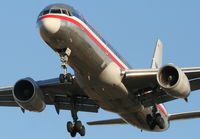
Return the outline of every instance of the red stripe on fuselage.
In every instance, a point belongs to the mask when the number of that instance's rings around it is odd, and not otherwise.
[[[92,34],[93,33],[89,33],[91,32],[87,29],[80,23],[76,20],[65,16],[57,15],[45,15],[39,18],[39,20],[41,20],[45,18],[55,18],[67,21],[72,23],[78,26],[92,39],[101,49],[105,53],[110,57],[112,61],[116,63],[121,69],[126,69],[126,67],[121,64],[113,55],[114,54],[112,54],[107,50],[108,49],[104,47],[101,43],[101,42],[98,41]]]
[[[167,117],[167,114],[168,116],[166,109],[165,111],[165,107],[161,104],[158,104],[157,107],[160,111],[162,113]],[[148,91],[143,93],[146,95],[150,93],[149,91]]]
[[[163,105],[162,104],[158,104],[157,107],[167,118],[167,116],[168,115]]]

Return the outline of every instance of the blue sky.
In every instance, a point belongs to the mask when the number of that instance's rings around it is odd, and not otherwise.
[[[200,48],[200,15],[199,0],[169,0],[165,1],[155,0],[118,0],[62,0],[45,0],[41,1],[31,0],[23,0],[17,1],[9,0],[5,0],[1,2],[0,14],[1,12],[0,33],[0,64],[1,62],[0,83],[1,86],[14,84],[18,80],[25,77],[31,77],[36,80],[52,78],[56,77],[62,72],[58,56],[42,41],[38,33],[36,23],[37,17],[40,11],[49,4],[58,3],[64,3],[69,4],[80,11],[89,21],[93,25],[134,68],[149,68],[154,47],[157,38],[162,39],[164,46],[164,64],[173,63],[180,67],[193,66],[200,66],[199,56]],[[58,116],[53,107],[48,106],[43,113],[36,113],[26,112],[26,114],[22,114],[19,108],[14,108],[0,107],[0,138],[9,139],[13,138],[18,139],[27,139],[44,138],[53,139],[57,138],[62,139],[70,138],[65,126],[67,121],[71,120],[70,112],[64,111]],[[126,126],[104,126],[90,127],[86,125],[87,131],[86,139],[96,139],[109,138],[120,139],[122,138],[131,139],[135,138],[140,139],[151,139],[160,138],[164,139],[175,138],[179,138],[186,139],[191,137],[196,138],[199,136],[199,128],[200,119],[172,122],[169,130],[162,133],[140,132],[140,130],[128,125]],[[200,90],[192,93],[189,99],[189,103],[186,103],[182,100],[177,100],[166,104],[169,113],[200,110]],[[88,121],[114,118],[119,117],[115,114],[100,110],[99,114],[84,113],[80,113],[79,116],[84,123]],[[79,135],[77,138],[81,138]]]

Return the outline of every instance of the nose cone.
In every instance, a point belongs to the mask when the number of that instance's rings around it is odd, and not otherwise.
[[[52,18],[44,18],[40,20],[40,26],[39,24],[40,30],[41,32],[50,34],[54,34],[59,31],[60,27],[61,27],[61,23],[60,19]]]

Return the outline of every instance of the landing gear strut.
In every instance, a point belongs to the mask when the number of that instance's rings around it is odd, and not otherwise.
[[[153,106],[152,112],[152,116],[151,114],[148,114],[146,118],[147,124],[148,124],[150,129],[153,130],[157,125],[160,129],[164,129],[165,125],[164,124],[164,120],[161,115],[160,113],[157,113],[158,109],[157,111],[157,106],[155,106],[157,105]]]
[[[60,83],[64,83],[65,81],[70,82],[74,81],[73,80],[73,78],[71,74],[66,72],[68,71],[67,70],[68,60],[71,53],[71,50],[68,48],[61,54],[60,55],[61,66],[64,70],[64,74],[60,74],[59,77]]]
[[[74,137],[75,137],[78,132],[81,136],[85,136],[86,130],[85,132],[85,128],[81,121],[78,120],[77,112],[76,108],[76,104],[74,101],[72,104],[72,108],[71,113],[73,120],[73,124],[71,121],[67,122],[67,130],[73,138]]]

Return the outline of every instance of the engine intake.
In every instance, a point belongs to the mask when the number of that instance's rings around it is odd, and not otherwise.
[[[42,112],[45,108],[46,105],[43,99],[43,94],[36,82],[33,79],[29,78],[24,78],[26,79],[22,79],[15,83],[13,90],[13,94],[14,98],[18,105],[24,109],[31,111],[38,112]]]
[[[158,83],[165,92],[169,95],[176,98],[187,98],[189,95],[191,91],[190,86],[190,84],[188,79],[184,72],[179,68],[171,64],[164,66],[159,69],[157,76],[157,81]]]

